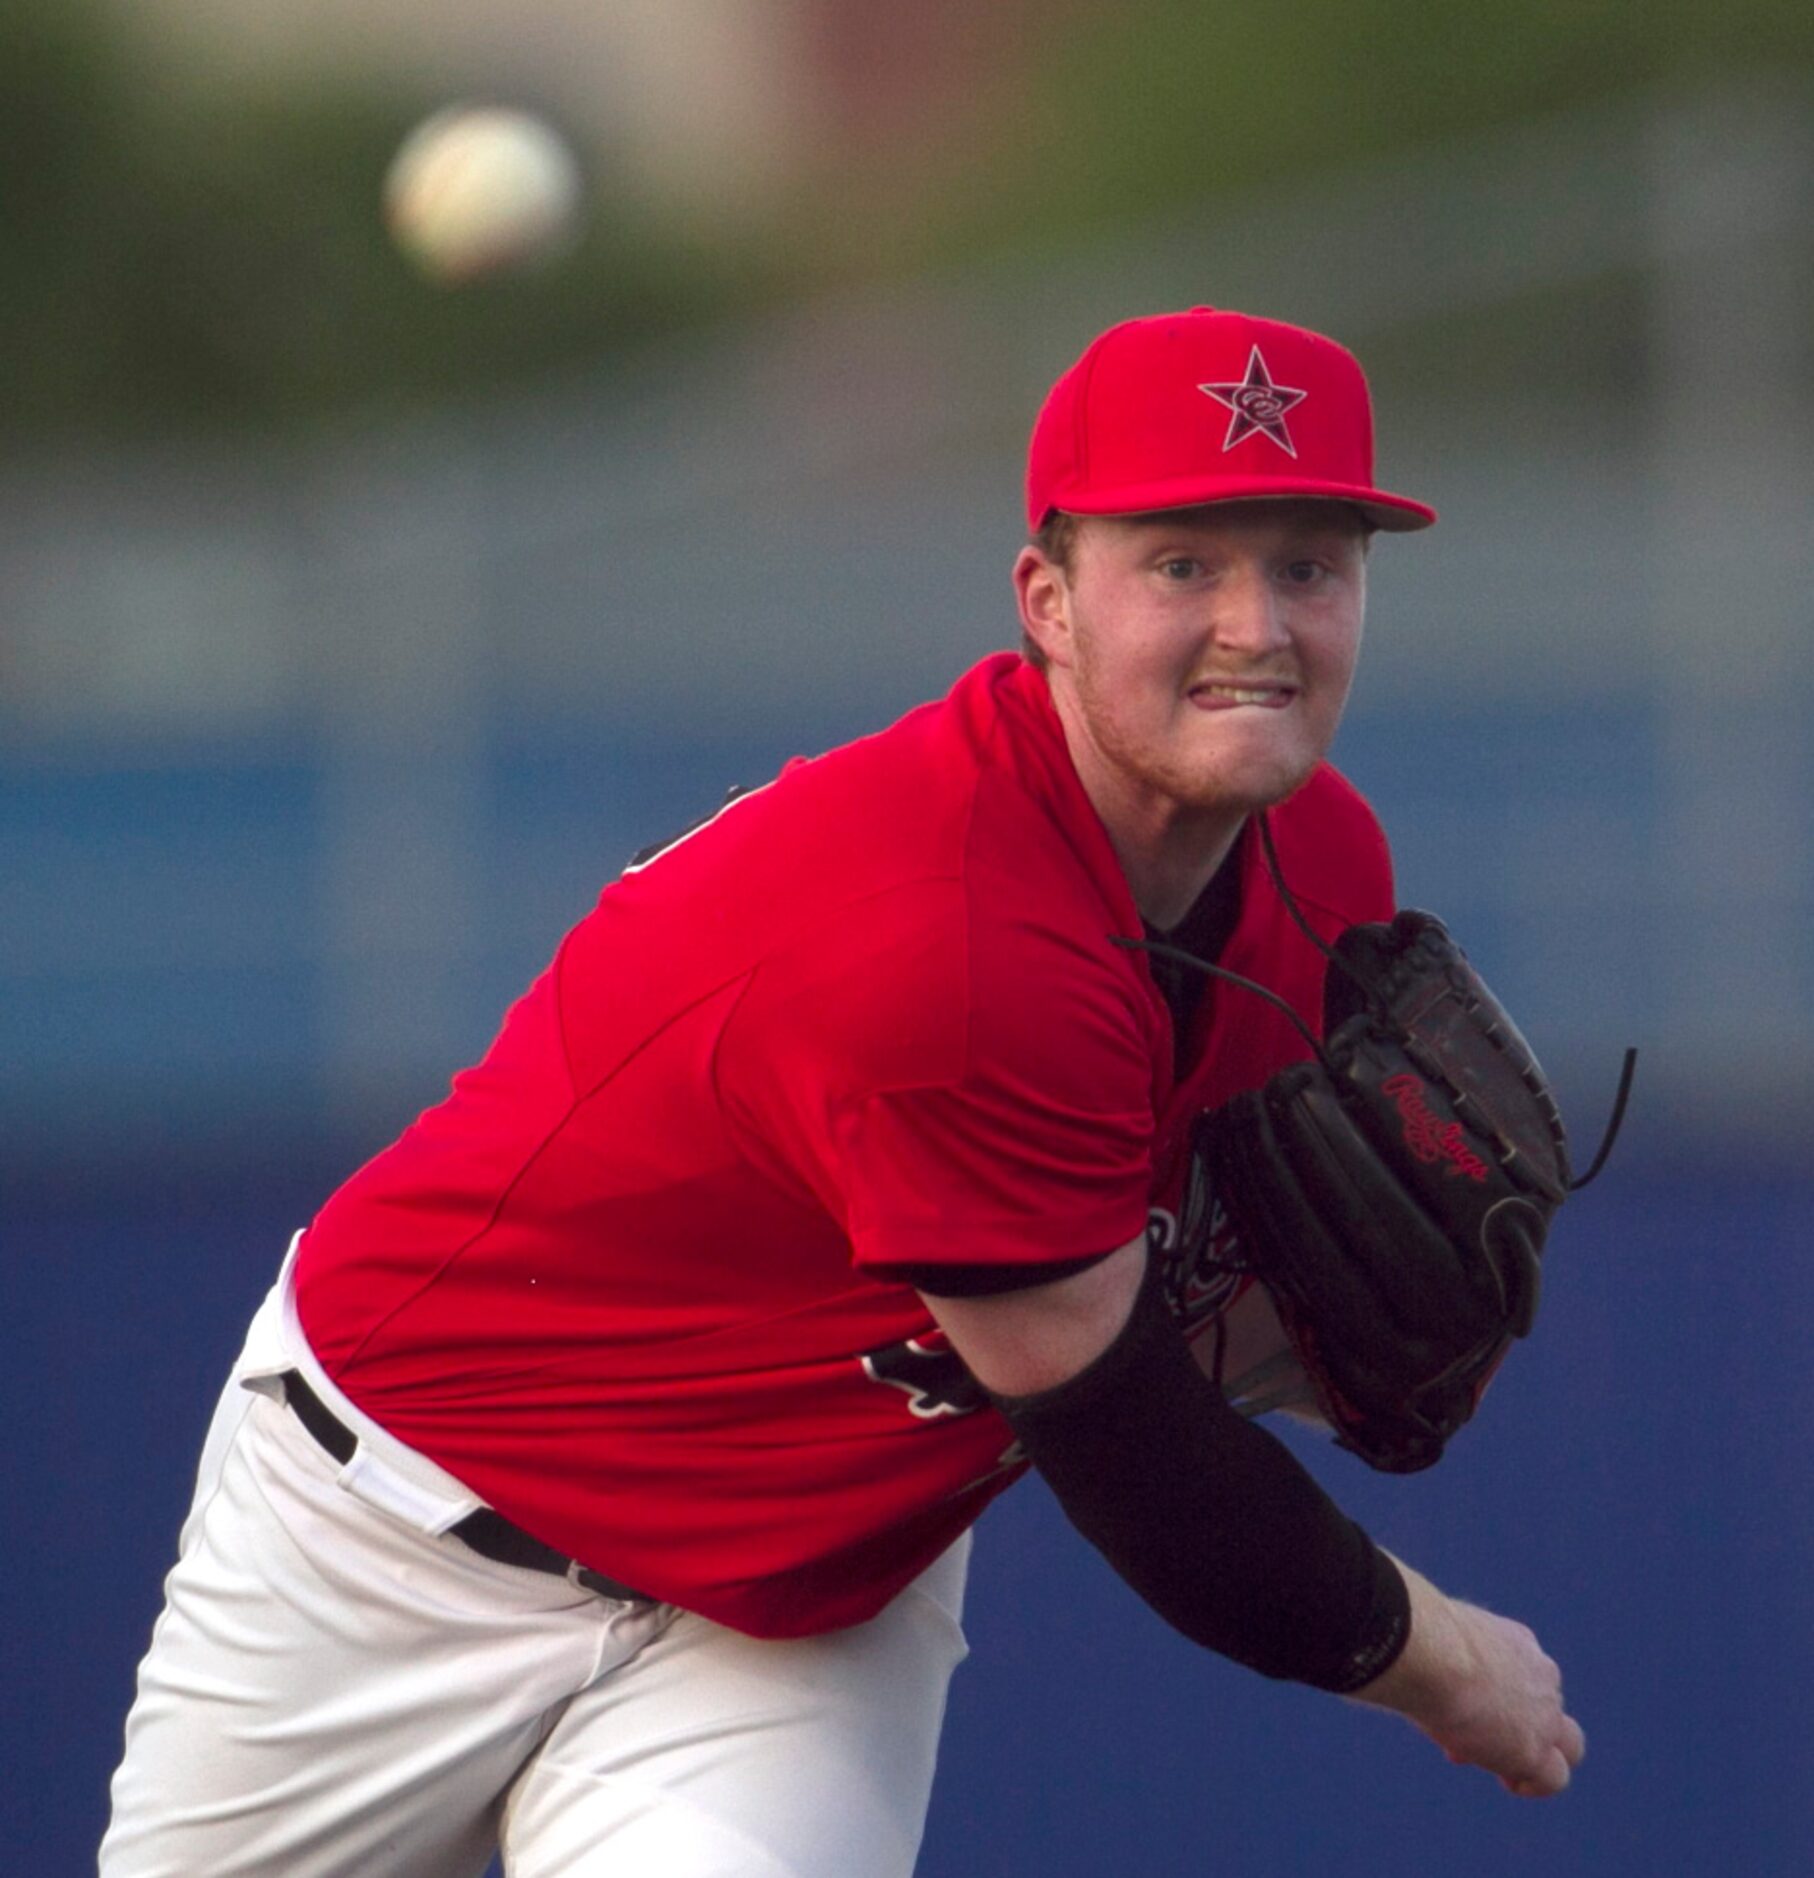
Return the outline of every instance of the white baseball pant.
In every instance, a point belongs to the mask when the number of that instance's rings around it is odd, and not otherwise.
[[[243,1358],[213,1420],[193,1504],[131,1712],[100,1861],[101,1878],[478,1878],[497,1849],[511,1878],[907,1878],[921,1838],[950,1674],[966,1652],[961,1617],[968,1534],[870,1623],[805,1641],[759,1642],[675,1608],[608,1601],[552,1575],[493,1562],[349,1492],[340,1467],[278,1401],[247,1391]]]

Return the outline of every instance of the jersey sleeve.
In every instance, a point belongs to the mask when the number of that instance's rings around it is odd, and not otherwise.
[[[1109,1253],[1144,1230],[1151,1176],[1156,1099],[1152,1003],[1134,961],[1094,933],[1081,940],[1066,932],[1011,922],[968,932],[962,985],[951,987],[951,1056],[924,1080],[864,1091],[836,1117],[836,1143],[854,1263],[877,1277],[907,1276],[928,1289],[938,1268],[1039,1266]]]

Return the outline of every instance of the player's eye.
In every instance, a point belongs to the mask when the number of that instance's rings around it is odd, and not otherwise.
[[[1289,585],[1307,587],[1316,584],[1327,571],[1323,562],[1309,558],[1300,558],[1285,565],[1284,576]]]
[[[1171,556],[1159,562],[1159,572],[1166,581],[1176,582],[1191,579],[1199,570],[1200,564],[1191,556]]]

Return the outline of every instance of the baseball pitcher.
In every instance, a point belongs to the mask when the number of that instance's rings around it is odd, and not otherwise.
[[[476,1876],[499,1849],[511,1878],[904,1878],[921,1837],[948,1677],[965,1652],[961,1605],[969,1528],[993,1498],[1036,1467],[1080,1533],[1185,1637],[1253,1668],[1407,1716],[1445,1753],[1532,1797],[1558,1792],[1584,1752],[1554,1665],[1523,1626],[1450,1599],[1352,1523],[1256,1417],[1270,1407],[1314,1413],[1375,1466],[1428,1466],[1533,1315],[1545,1230],[1573,1178],[1554,1102],[1518,1031],[1435,919],[1396,909],[1386,842],[1365,801],[1326,761],[1359,653],[1370,540],[1431,523],[1432,510],[1376,485],[1368,386],[1347,350],[1299,326],[1201,307],[1109,329],[1052,388],[1032,435],[1015,589],[1022,641],[880,733],[789,767],[613,880],[443,1099],[329,1197],[293,1244],[223,1394],[131,1715],[100,1864],[105,1875]]]

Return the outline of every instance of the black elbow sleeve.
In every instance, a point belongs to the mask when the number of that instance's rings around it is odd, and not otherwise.
[[[1159,1615],[1193,1640],[1265,1674],[1345,1694],[1373,1679],[1397,1657],[1409,1634],[1409,1602],[1402,1575],[1276,1439],[1237,1414],[1198,1367],[1150,1270],[1128,1321],[1116,1339],[1088,1368],[1055,1390],[996,1402],[1073,1523]]]

